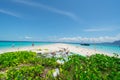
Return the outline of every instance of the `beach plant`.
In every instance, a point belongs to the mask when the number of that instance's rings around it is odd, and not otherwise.
[[[6,80],[6,74],[1,74],[0,72],[0,80]]]
[[[36,50],[41,51],[43,50],[40,48]]]
[[[46,48],[47,49],[43,49],[46,51],[50,50]]]
[[[36,55],[36,53],[34,52],[20,51],[16,52],[8,52],[0,55],[0,69],[8,67],[16,66],[21,64],[25,64],[29,62],[29,60],[33,59]]]
[[[14,68],[7,71],[7,79],[10,80],[28,80],[41,79],[41,77],[40,77],[44,69],[44,67],[40,65],[35,65],[37,66],[24,66],[19,69]]]
[[[0,54],[0,80],[120,80],[120,58],[117,56],[113,56],[111,57],[106,55],[98,54],[93,55],[89,56],[74,55],[68,56],[67,61],[63,58],[58,58],[54,57],[48,58],[44,56],[41,55],[43,54],[38,55],[34,52],[26,51],[20,51],[18,52],[10,52],[2,54]],[[55,77],[53,77],[53,73],[56,68],[59,69],[59,75],[58,75]],[[58,65],[57,60],[63,60],[64,62],[64,64],[59,64]]]
[[[85,57],[78,55],[73,55],[68,58],[71,59],[67,62],[65,62],[65,64],[61,66],[60,75],[58,76],[62,79],[67,80],[102,80],[100,79],[105,80],[118,80],[120,79],[118,75],[120,75],[120,60],[119,58],[106,56],[107,55],[95,54],[97,55],[93,55],[89,57]]]

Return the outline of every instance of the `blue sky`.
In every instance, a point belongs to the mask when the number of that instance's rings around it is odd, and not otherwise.
[[[71,42],[88,41],[105,42],[107,41],[109,42],[120,39],[120,4],[119,6],[120,0],[0,0],[0,40],[28,40],[47,41],[73,41]]]

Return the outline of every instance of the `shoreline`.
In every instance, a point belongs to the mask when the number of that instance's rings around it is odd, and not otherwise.
[[[75,46],[68,44],[58,43],[54,43],[56,44],[52,44],[37,46],[32,46],[34,47],[30,46],[18,48],[13,47],[15,48],[13,48],[0,50],[0,54],[7,52],[23,51],[32,51],[37,53],[38,51],[39,53],[39,49],[42,51],[46,49],[47,49],[47,52],[53,51],[52,52],[60,50],[62,48],[68,49],[69,51],[74,53],[79,54],[83,56],[90,56],[94,54],[102,54],[110,56],[111,56],[115,55],[113,54],[108,53],[95,50],[84,48]]]

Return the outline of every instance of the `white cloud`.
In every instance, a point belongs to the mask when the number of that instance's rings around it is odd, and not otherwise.
[[[26,39],[32,39],[32,37],[28,36],[23,37]]]
[[[120,34],[117,35],[112,37],[107,36],[99,37],[94,37],[90,38],[86,37],[69,37],[59,38],[58,41],[65,42],[93,42],[91,43],[96,42],[96,43],[105,42],[112,42],[118,40],[120,40]]]
[[[119,26],[93,26],[95,27],[90,27],[86,29],[85,29],[82,31],[89,32],[97,32],[110,31],[114,31],[120,29]]]
[[[12,0],[15,2],[20,3],[34,7],[41,8],[52,12],[66,16],[67,16],[74,20],[77,20],[77,16],[74,14],[70,12],[66,11],[60,10],[56,8],[46,5],[40,3],[30,2],[23,0]]]
[[[109,27],[110,28],[91,28],[83,30],[86,32],[96,32],[109,31],[113,31],[115,29],[113,29]]]
[[[7,10],[0,9],[0,13],[6,14],[12,16],[19,18],[22,17],[16,13],[12,12],[11,12]]]

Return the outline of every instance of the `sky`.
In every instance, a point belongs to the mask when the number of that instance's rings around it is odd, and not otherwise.
[[[120,40],[120,4],[119,6],[120,0],[0,0],[0,40],[9,40],[28,41],[53,41],[72,42],[111,42],[116,40]]]

